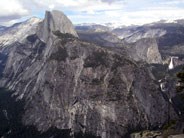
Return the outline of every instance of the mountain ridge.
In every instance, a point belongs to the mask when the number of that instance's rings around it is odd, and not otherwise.
[[[160,58],[156,41],[150,38],[141,40],[136,45],[132,45],[134,51],[122,52],[123,46],[131,46],[121,44],[114,48],[96,44],[82,40],[75,31],[71,22],[62,12],[57,11],[47,12],[44,20],[39,23],[36,30],[32,34],[27,36],[21,41],[16,41],[8,45],[4,45],[5,49],[1,52],[7,59],[0,63],[2,67],[2,75],[0,81],[0,86],[14,90],[13,96],[17,96],[17,100],[25,100],[24,113],[22,119],[23,124],[28,126],[33,124],[40,132],[45,132],[54,126],[58,129],[71,130],[70,134],[73,138],[75,133],[82,133],[82,135],[89,133],[95,136],[103,138],[118,138],[125,137],[135,131],[146,129],[158,129],[171,120],[177,120],[179,117],[174,107],[168,101],[171,92],[165,93],[161,91],[159,83],[156,76],[152,71],[155,66],[146,62],[156,55],[156,59],[160,62]],[[139,55],[142,60],[135,61],[132,57],[127,55],[130,53]],[[118,38],[115,44],[122,42]],[[147,42],[152,42],[150,47]],[[148,59],[147,52],[150,54]],[[149,48],[154,50],[150,52]],[[155,73],[159,74],[157,69]]]

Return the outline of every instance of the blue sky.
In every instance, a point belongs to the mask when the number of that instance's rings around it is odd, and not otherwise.
[[[10,25],[17,22],[24,20],[33,16],[36,16],[42,18],[44,17],[45,10],[52,10],[54,9],[63,11],[72,21],[74,24],[85,23],[109,23],[109,22],[118,24],[127,25],[137,24],[139,25],[153,22],[158,21],[163,19],[166,20],[184,19],[184,0],[0,0],[0,25]]]

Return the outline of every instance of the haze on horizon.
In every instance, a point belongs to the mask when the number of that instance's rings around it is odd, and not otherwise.
[[[41,1],[35,0],[0,0],[1,9],[0,10],[0,25],[8,26],[13,24],[27,19],[33,16],[40,17],[38,18],[43,18],[46,10],[58,10],[62,11],[71,19],[74,24],[87,23],[100,23],[98,24],[107,23],[113,23],[125,25],[133,25],[131,24],[139,25],[153,22],[161,20],[169,20],[184,19],[184,0],[39,0]]]

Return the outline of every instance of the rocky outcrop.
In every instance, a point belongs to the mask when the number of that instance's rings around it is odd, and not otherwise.
[[[117,38],[118,37],[109,32],[91,32],[81,31],[77,31],[78,34],[80,39],[87,42],[94,43],[101,46],[106,47],[114,47],[112,48],[118,47],[118,44],[121,43],[121,40]]]
[[[1,86],[5,86],[15,91],[14,95],[18,96],[18,99],[24,99],[26,103],[24,108],[25,112],[23,116],[23,123],[26,125],[33,125],[37,127],[39,131],[43,132],[52,127],[60,129],[70,129],[72,135],[76,132],[88,133],[105,138],[116,138],[125,137],[125,135],[135,130],[160,127],[170,119],[178,118],[171,106],[168,112],[169,103],[165,101],[160,92],[158,84],[153,80],[149,69],[142,64],[139,64],[133,61],[125,55],[121,55],[109,49],[79,40],[74,30],[73,30],[69,20],[61,13],[57,11],[52,12],[47,12],[44,20],[39,27],[40,32],[29,36],[22,43],[15,43],[8,58],[3,74],[3,77],[0,81]],[[155,56],[151,49],[147,56]]]
[[[156,40],[151,38],[145,38],[147,39],[142,39],[133,44],[129,44],[129,45],[125,47],[128,49],[128,52],[133,59],[137,61],[144,61],[150,64],[151,63],[162,63],[162,59],[160,53],[158,49],[158,46]]]
[[[157,131],[150,131],[146,130],[148,131],[139,132],[131,134],[131,138],[164,138],[161,136],[161,132]]]
[[[157,127],[163,124],[167,121],[166,114],[168,114],[167,107],[168,105],[163,98],[159,91],[157,86],[150,77],[148,72],[145,68],[141,68],[129,60],[122,56],[107,50],[88,43],[81,42],[74,38],[68,38],[67,42],[61,38],[56,40],[51,47],[53,47],[51,55],[45,60],[42,56],[46,47],[43,47],[39,54],[35,53],[36,54],[26,55],[24,53],[29,53],[29,49],[24,49],[23,53],[19,54],[19,50],[15,50],[12,54],[13,59],[9,60],[4,75],[9,79],[6,83],[8,87],[16,90],[15,96],[16,95],[20,96],[18,98],[26,100],[25,113],[23,120],[26,125],[35,125],[41,131],[45,131],[54,126],[60,129],[70,129],[74,132],[88,132],[104,138],[119,137],[123,136],[129,132],[141,128]],[[38,39],[30,45],[36,51],[40,51],[35,46],[40,47],[42,43]],[[17,45],[17,49],[22,49],[23,45]],[[173,118],[175,114],[171,113],[171,118]],[[15,64],[10,64],[11,60]]]
[[[43,42],[47,42],[49,39],[53,34],[53,32],[58,31],[60,31],[62,33],[68,33],[73,35],[77,37],[77,34],[75,30],[74,31],[74,27],[71,22],[64,14],[65,13],[63,13],[59,11],[55,10],[51,12],[47,11],[46,11],[45,15],[45,19],[44,20],[41,24],[37,32],[37,33],[39,37]]]
[[[2,51],[2,47],[7,47],[7,46],[12,44],[16,42],[17,41],[21,42],[23,40],[28,36],[34,34],[35,34],[35,33],[37,29],[38,24],[41,22],[41,19],[34,17],[31,18],[24,22],[15,24],[14,25],[10,27],[6,27],[3,31],[0,31],[0,46]]]
[[[158,37],[160,37],[166,33],[166,30],[165,32],[158,29],[152,30],[151,31],[149,27],[130,27],[118,29],[114,29],[114,30],[110,32],[111,31],[96,32],[91,29],[88,29],[93,26],[91,26],[87,29],[85,31],[85,26],[81,26],[82,29],[78,29],[78,32],[79,38],[85,41],[97,44],[98,45],[106,47],[113,47],[113,50],[119,52],[117,53],[121,53],[123,52],[130,56],[133,60],[149,63],[147,64],[160,64],[162,63],[162,59],[158,46],[156,39]],[[127,39],[118,39],[118,34],[121,35],[125,35],[123,36]],[[134,35],[130,35],[131,33],[135,33]],[[131,36],[126,36],[129,35]]]
[[[50,55],[53,48],[52,46],[54,42],[57,37],[55,34],[57,34],[57,32],[64,34],[69,34],[75,37],[79,37],[78,36],[71,21],[64,15],[65,14],[59,11],[55,10],[51,12],[50,11],[46,11],[44,20],[43,21],[40,25],[36,33],[36,34],[42,42],[46,43],[47,45],[46,50],[45,48],[44,58],[45,58]]]
[[[127,42],[129,43],[133,43],[139,40],[145,38],[143,39],[148,38],[156,38],[161,37],[167,33],[167,30],[163,29],[165,28],[161,28],[157,27],[159,28],[154,27],[154,25],[147,25],[143,26],[133,26],[121,28],[117,28],[111,31],[115,34],[121,39],[122,39]]]
[[[183,138],[184,136],[184,134],[171,135],[165,136],[162,135],[162,132],[158,131],[147,131],[149,130],[141,132],[131,134],[131,138],[167,138],[165,137],[170,138]]]
[[[181,63],[182,64],[184,63],[182,60],[184,56],[183,57],[184,49],[184,43],[183,39],[184,33],[184,29],[183,20],[179,21],[169,22],[158,22],[150,24],[148,24],[140,26],[132,26],[119,28],[115,28],[112,32],[118,36],[120,38],[127,43],[136,43],[136,42],[141,40],[142,39],[156,39],[160,54],[161,54],[163,62],[167,62],[166,60],[172,56],[178,56]]]
[[[172,135],[167,138],[183,138],[184,136],[184,134],[180,134],[178,135]]]

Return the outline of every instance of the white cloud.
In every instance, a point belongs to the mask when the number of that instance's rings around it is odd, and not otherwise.
[[[166,1],[161,1],[160,4],[165,5],[171,5],[172,6],[178,4],[184,3],[184,0],[168,0]]]
[[[18,21],[20,20],[16,20],[22,18],[24,16],[28,15],[29,13],[29,11],[23,7],[23,5],[17,0],[1,0],[0,3],[1,6],[0,11],[0,24],[3,25],[10,25],[17,22]]]
[[[148,10],[137,11],[131,12],[127,12],[123,13],[122,18],[124,18],[121,20],[123,23],[123,20],[124,19],[127,19],[125,20],[124,21],[127,23],[124,23],[128,25],[133,24],[137,24],[141,25],[142,24],[154,22],[158,21],[162,19],[167,20],[173,20],[180,19],[184,18],[184,9],[176,8],[159,8],[151,9],[151,8]]]
[[[0,17],[6,17],[12,15],[17,15],[21,16],[26,15],[28,14],[28,10],[27,10],[23,7],[19,1],[15,0],[2,0],[4,1],[0,1],[1,5],[0,12]]]
[[[124,1],[116,1],[110,5],[108,4],[102,3],[104,4],[98,4],[94,9],[95,13],[97,13],[92,16],[81,15],[76,18],[75,15],[69,17],[78,24],[81,20],[89,23],[93,22],[97,23],[114,22],[125,25],[130,25],[135,24],[139,25],[153,22],[158,21],[163,19],[168,20],[173,20],[180,19],[184,18],[184,9],[181,4],[182,3],[184,3],[184,0],[181,0],[181,3],[179,3],[179,0],[175,0],[171,2],[176,3],[174,4],[169,4],[163,5],[164,2],[167,2],[162,0],[158,1],[156,0],[152,3],[149,2],[153,0],[148,1],[144,0],[130,0],[125,3]],[[98,12],[97,8],[98,9],[100,9],[105,10],[102,12]],[[102,5],[106,5],[101,8],[99,7]],[[92,7],[93,10],[93,5],[86,8]],[[179,6],[175,4],[180,4]]]
[[[52,10],[53,10],[55,6],[56,5],[52,4],[50,6],[49,4],[49,9]]]
[[[184,18],[184,0],[0,0],[1,5],[0,14],[0,23],[9,23],[17,21],[22,17],[29,17],[33,15],[36,16],[43,16],[45,10],[50,10],[54,9],[61,10],[68,15],[70,19],[75,23],[80,23],[84,22],[91,23],[97,23],[114,22],[121,23],[126,25],[135,24],[142,24],[160,20],[163,19],[177,19]]]

